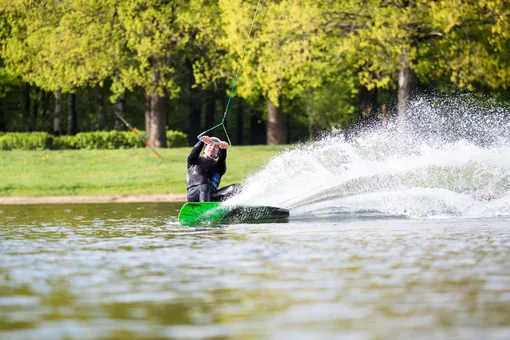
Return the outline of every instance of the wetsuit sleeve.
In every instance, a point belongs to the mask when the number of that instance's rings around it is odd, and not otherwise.
[[[225,149],[221,149],[218,156],[218,170],[222,177],[226,172],[226,164],[227,150]]]
[[[227,150],[225,149],[220,149],[218,156],[218,161],[221,162],[225,162],[227,155]]]
[[[197,164],[200,154],[201,151],[204,145],[204,143],[200,141],[192,148],[192,150],[187,159],[188,166],[189,165],[193,165]]]

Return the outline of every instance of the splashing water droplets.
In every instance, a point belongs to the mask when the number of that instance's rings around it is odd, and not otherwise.
[[[296,146],[283,152],[270,160],[263,169],[247,178],[244,191],[228,202],[237,204],[270,205],[289,208],[293,217],[306,216],[357,216],[368,213],[386,216],[403,216],[411,218],[436,218],[506,216],[510,215],[510,110],[493,104],[475,102],[472,96],[463,95],[455,97],[422,97],[412,102],[409,117],[405,122],[397,120],[388,125],[387,129],[374,127],[361,131],[348,140],[338,131],[325,135],[313,142]]]

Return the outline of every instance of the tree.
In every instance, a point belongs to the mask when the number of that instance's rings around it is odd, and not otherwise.
[[[114,88],[133,90],[136,87],[142,87],[150,98],[150,114],[146,119],[146,126],[149,142],[156,146],[165,147],[166,143],[165,127],[166,123],[166,96],[175,97],[182,91],[176,79],[181,77],[182,70],[188,62],[188,74],[193,75],[191,69],[196,61],[193,56],[198,41],[207,36],[206,29],[211,21],[210,17],[202,15],[204,10],[213,9],[216,3],[204,0],[192,0],[188,2],[153,0],[135,0],[128,2],[120,2],[118,11],[120,24],[124,31],[127,49],[132,52],[131,62],[121,69],[120,77],[114,80]],[[194,86],[195,80],[191,78],[189,86]]]
[[[189,9],[181,14],[181,30],[183,35],[187,37],[187,42],[181,52],[186,66],[188,84],[186,93],[189,105],[189,138],[190,144],[195,144],[197,135],[201,132],[201,123],[202,103],[206,103],[205,129],[213,127],[217,93],[224,95],[224,86],[218,86],[219,75],[216,71],[221,59],[224,58],[225,52],[216,42],[224,35],[221,25],[219,8],[217,1],[194,1],[189,4]],[[209,15],[198,15],[205,12]]]
[[[105,33],[105,24],[113,14],[108,2],[90,1],[86,2],[51,0],[43,2],[33,2],[26,0],[18,0],[10,1],[2,0],[2,5],[12,32],[5,40],[2,55],[8,70],[13,74],[19,74],[24,81],[37,86],[47,91],[55,92],[57,97],[62,93],[71,93],[77,88],[87,85],[100,83],[110,74],[109,63],[115,64],[109,49],[105,49],[111,36]],[[60,134],[60,109],[55,107],[55,115],[54,134]],[[70,122],[72,127],[69,131],[76,131],[76,117],[71,117]],[[56,103],[61,101],[58,97]]]
[[[407,102],[418,79],[425,82],[436,78],[447,76],[458,86],[472,88],[475,83],[484,83],[494,87],[507,86],[509,77],[508,56],[504,52],[508,42],[510,28],[507,19],[510,14],[508,2],[503,0],[471,1],[390,1],[353,1],[337,3],[327,1],[327,16],[330,27],[338,27],[343,42],[340,49],[349,55],[357,72],[360,84],[370,90],[374,88],[386,88],[398,86],[398,112],[401,117],[405,117]]]
[[[320,17],[319,8],[312,3],[294,0],[284,1],[267,1],[260,8],[251,37],[248,41],[245,58],[242,62],[242,75],[238,80],[237,90],[239,95],[245,98],[255,98],[261,94],[267,98],[267,144],[284,144],[287,139],[286,127],[282,105],[282,97],[291,98],[296,97],[306,89],[320,86],[322,74],[320,59],[314,60],[317,55],[321,53],[320,49],[314,50],[312,46],[321,32],[316,25]],[[234,71],[241,60],[256,4],[240,0],[231,1],[221,0],[219,2],[222,13],[222,18],[228,39],[221,41],[230,52],[239,57],[228,60],[231,64],[230,69]]]
[[[435,26],[440,33],[440,38],[431,41],[427,48],[429,56],[418,68],[418,72],[429,75],[430,78],[437,78],[443,76],[448,76],[451,82],[458,86],[473,90],[477,87],[488,86],[494,89],[499,88],[508,89],[510,85],[510,57],[507,52],[510,45],[510,4],[503,0],[489,0],[475,1],[471,0],[459,2],[440,1],[429,3],[429,10],[430,16]],[[438,65],[430,65],[430,51],[434,51],[439,61]]]

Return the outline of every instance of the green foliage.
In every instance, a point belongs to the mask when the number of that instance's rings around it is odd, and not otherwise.
[[[114,120],[107,98],[116,99],[122,92],[126,97],[126,119],[136,126],[143,126],[144,95],[168,95],[176,105],[169,118],[178,125],[171,128],[187,131],[190,86],[223,89],[223,84],[231,85],[239,67],[258,0],[202,0],[178,1],[143,0],[74,0],[62,1],[0,0],[0,108],[10,112],[0,112],[0,128],[12,131],[47,130],[51,123],[54,104],[52,92],[56,90],[77,93],[79,128],[87,131],[112,129]],[[422,83],[449,83],[472,90],[490,88],[505,93],[510,86],[510,19],[510,7],[507,0],[428,1],[332,0],[261,0],[234,94],[246,99],[244,112],[258,111],[261,98],[269,98],[278,105],[280,101],[293,104],[283,106],[290,118],[307,125],[310,132],[340,125],[345,126],[357,116],[354,98],[360,84],[368,88],[395,89],[398,85],[398,73],[405,66],[415,70]],[[134,147],[137,141],[114,135],[95,137],[80,136],[79,142],[64,136],[54,140],[55,147]],[[22,88],[26,82],[30,84],[31,108],[38,102],[39,112],[22,110],[26,102]],[[62,124],[65,124],[67,107],[63,101]]]
[[[261,5],[254,27],[251,38],[248,42],[245,57],[242,64],[243,75],[239,80],[238,89],[239,95],[247,98],[261,94],[268,97],[276,105],[280,105],[280,97],[282,93],[291,99],[306,90],[319,87],[322,83],[327,71],[322,57],[323,47],[316,43],[323,32],[317,24],[320,20],[321,14],[319,8],[311,2],[306,1],[288,0],[286,1],[268,1]],[[244,46],[247,39],[257,1],[250,2],[241,0],[220,0],[219,4],[223,14],[224,25],[227,35],[221,42],[235,58],[230,60],[230,67],[232,71],[236,70],[243,55]]]
[[[93,84],[100,84],[124,63],[127,55],[121,51],[123,42],[120,38],[119,26],[115,20],[117,1],[113,0],[97,1],[70,1],[50,0],[42,2],[22,0],[0,0],[0,6],[3,10],[10,33],[3,42],[4,47],[2,53],[7,69],[13,74],[19,75],[26,81],[49,91],[61,89],[65,93],[72,92],[75,88]]]
[[[50,149],[53,144],[53,136],[47,133],[43,132],[35,132],[31,133],[7,133],[1,136],[0,137],[0,150],[10,150],[14,149],[27,150],[37,150]]]
[[[188,138],[187,134],[183,133],[183,132],[171,130],[167,130],[166,134],[167,142],[168,147],[183,147],[188,145]]]
[[[355,107],[353,104],[355,101],[355,95],[350,91],[349,87],[343,87],[336,83],[330,83],[323,86],[319,89],[310,92],[309,96],[305,97],[303,105],[306,109],[309,129],[309,134],[312,136],[322,132],[329,131],[333,128],[345,128],[349,126],[357,115],[355,115]],[[350,78],[343,78],[344,82],[354,82],[353,76]]]
[[[506,0],[464,1],[406,1],[382,2],[377,0],[363,1],[354,0],[341,2],[328,0],[320,1],[323,11],[323,27],[327,33],[325,40],[332,48],[330,53],[342,57],[344,64],[349,64],[356,73],[360,83],[368,88],[396,88],[399,71],[404,67],[410,67],[415,70],[421,81],[428,82],[447,77],[453,84],[473,90],[483,84],[496,88],[500,87],[507,88],[510,84],[510,59],[506,52],[510,43],[510,26],[509,22],[510,8]]]
[[[97,132],[85,132],[76,134],[75,138],[71,139],[71,147],[78,149],[118,149],[143,147],[143,145],[137,137],[132,133],[125,131],[99,131]],[[143,136],[145,139],[145,134]]]
[[[163,96],[168,93],[172,97],[178,96],[181,91],[181,85],[176,81],[181,77],[187,61],[193,62],[198,57],[204,57],[203,51],[214,45],[215,29],[218,25],[218,19],[216,1],[202,0],[178,1],[142,0],[120,1],[110,0],[115,2],[116,15],[115,19],[116,25],[114,33],[123,48],[122,52],[126,56],[114,75],[112,88],[114,93],[119,94],[126,89],[131,90],[141,86],[148,94]]]
[[[55,137],[50,134],[42,132],[22,133],[7,133],[0,136],[0,150],[15,150],[13,149],[26,150],[61,149],[124,149],[145,147],[138,136],[131,132],[127,131],[98,131],[96,132],[85,132],[79,133],[74,136],[59,136]],[[168,130],[166,134],[167,138],[168,147],[179,147],[187,145],[187,135],[179,131]],[[145,132],[139,131],[139,135],[145,139]]]
[[[76,146],[75,139],[76,141],[76,135],[72,136],[62,135],[63,136],[54,137],[52,148],[55,149],[59,150],[68,149],[78,149]]]
[[[508,53],[508,46],[510,46],[510,7],[507,0],[485,0],[478,1],[455,2],[455,6],[452,11],[450,2],[442,1],[430,6],[436,21],[449,23],[443,31],[445,38],[437,42],[436,49],[440,50],[444,59],[442,67],[449,76],[452,83],[473,90],[480,85],[487,85],[494,89],[501,88],[506,89],[510,88],[510,59]]]

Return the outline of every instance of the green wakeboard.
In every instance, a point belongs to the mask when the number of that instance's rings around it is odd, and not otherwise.
[[[187,202],[181,209],[179,213],[178,219],[181,225],[187,226],[213,225],[246,222],[263,221],[279,219],[284,219],[289,217],[289,211],[286,209],[268,206],[252,206],[226,205],[220,202]]]

